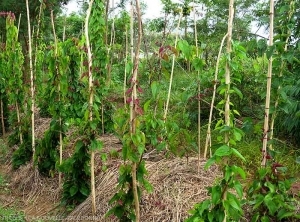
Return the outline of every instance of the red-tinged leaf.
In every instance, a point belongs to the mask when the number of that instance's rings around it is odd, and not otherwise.
[[[143,93],[143,89],[139,87],[137,89],[139,93]]]
[[[144,113],[142,108],[138,106],[137,108],[136,106],[136,113],[140,115],[144,115],[142,114]]]
[[[126,94],[127,95],[128,95],[132,92],[132,88],[128,88],[130,89],[127,89]]]
[[[138,99],[137,98],[134,102],[135,105],[139,105],[140,104],[140,100]]]
[[[164,51],[164,47],[160,47],[159,50],[159,54],[160,54]]]
[[[272,167],[274,168],[281,167],[284,165],[277,163],[273,163]]]
[[[129,97],[126,99],[126,103],[128,104],[131,103],[132,99],[133,98]]]

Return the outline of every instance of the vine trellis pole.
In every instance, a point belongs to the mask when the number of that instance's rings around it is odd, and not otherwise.
[[[89,104],[89,121],[92,122],[93,120],[93,100],[94,94],[93,89],[93,85],[92,64],[92,55],[90,43],[89,38],[89,20],[94,0],[90,0],[85,21],[85,34],[87,51],[88,59],[88,76]],[[93,216],[96,215],[96,203],[95,182],[95,176],[94,167],[95,151],[91,149],[91,162],[90,166],[91,170],[91,194],[92,208],[92,212]]]
[[[132,89],[130,107],[130,134],[133,135],[136,133],[137,125],[136,118],[138,113],[137,108],[138,108],[136,102],[138,98],[137,97],[137,80],[138,72],[139,58],[142,36],[142,22],[140,8],[140,4],[139,0],[136,0],[136,7],[138,26],[138,36],[134,57],[133,71],[131,83],[132,85]],[[140,222],[140,206],[138,192],[137,175],[137,162],[133,160],[132,165],[131,173],[132,175],[132,184],[134,203],[135,210],[136,222]],[[131,35],[133,32],[133,25],[132,23],[131,30]],[[131,3],[132,9],[133,11],[133,0]],[[132,37],[131,41],[133,41],[133,35]],[[131,45],[132,49],[133,51],[133,45]],[[132,19],[133,22],[133,16],[131,19]]]
[[[200,171],[200,167],[201,149],[201,100],[199,97],[198,102],[198,174]],[[196,5],[194,0],[193,3],[194,21],[194,34],[196,50],[196,56],[199,57],[198,37],[197,29],[196,12]],[[201,89],[200,71],[198,69],[197,73],[198,81],[198,95],[200,95]]]
[[[54,19],[53,10],[51,10],[51,20],[53,32],[55,48],[54,55],[56,63],[55,65],[56,75],[58,76],[60,75],[59,70],[58,63],[57,65],[58,49],[58,44],[57,37],[55,29]],[[59,135],[59,163],[61,166],[62,162],[63,143],[62,134],[62,118],[60,113],[59,116],[59,130],[60,128]],[[60,78],[57,79],[59,79],[58,86],[58,101],[60,104],[61,100],[61,93],[60,82]],[[62,183],[62,174],[59,170],[59,186],[61,189]]]
[[[15,107],[16,105],[17,119],[19,127],[19,134],[20,144],[24,143],[23,142],[23,137],[21,123],[20,111],[19,104],[16,100]],[[20,13],[18,24],[17,32],[16,41],[18,41],[18,37],[20,29],[21,14]],[[17,93],[18,95],[18,91],[21,89],[17,89]]]
[[[35,154],[35,122],[34,124],[35,118],[34,108],[35,106],[35,95],[34,76],[33,70],[32,51],[32,41],[31,36],[32,38],[31,31],[30,14],[29,9],[29,5],[28,0],[26,0],[27,19],[28,27],[28,44],[29,50],[28,48],[29,54],[29,58],[30,76],[30,83],[31,101],[31,124],[32,130],[31,128],[32,138],[32,146],[33,160],[34,160]],[[34,161],[33,162],[34,165]]]
[[[168,91],[166,104],[163,117],[164,121],[166,121],[168,112],[169,103],[171,94],[171,90],[173,81],[174,70],[175,66],[175,54],[173,54],[172,59],[172,66],[171,70],[170,81]],[[175,45],[174,48],[176,48],[178,40],[178,32],[180,25],[183,14],[182,10],[181,8],[180,15],[176,30],[177,30],[175,41]]]
[[[262,155],[262,159],[261,166],[264,167],[266,166],[267,146],[269,129],[269,123],[270,103],[271,92],[272,74],[272,63],[273,59],[272,54],[268,60],[268,64],[267,83],[266,96],[265,105],[265,109],[263,133],[263,140]],[[269,47],[273,47],[273,42],[274,22],[274,0],[270,0],[270,14],[269,43]]]
[[[221,42],[217,59],[215,73],[214,78],[214,82],[212,99],[210,105],[210,110],[209,119],[207,127],[207,131],[205,144],[204,155],[204,160],[205,158],[206,160],[208,147],[209,145],[210,153],[211,156],[211,128],[213,111],[214,107],[214,103],[216,95],[217,83],[218,79],[219,65],[220,60],[223,46],[226,38],[227,38],[228,34],[228,32],[223,38]]]

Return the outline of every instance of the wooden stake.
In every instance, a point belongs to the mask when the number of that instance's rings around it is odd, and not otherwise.
[[[198,104],[198,174],[200,171],[200,167],[201,149],[201,101],[199,97]],[[193,4],[194,18],[194,30],[195,38],[196,52],[196,56],[199,57],[199,50],[198,45],[197,30],[196,13],[196,5],[194,0]],[[201,89],[200,72],[201,71],[197,71],[198,81],[198,95],[200,95]]]
[[[127,27],[126,25],[125,38],[126,39],[125,46],[125,60],[124,75],[123,90],[124,104],[125,109],[126,107],[126,89],[127,75],[126,68],[127,64],[128,50],[128,32]]]
[[[229,7],[228,29],[227,44],[227,53],[228,58],[226,62],[225,73],[225,83],[227,87],[225,94],[225,108],[224,112],[225,116],[225,124],[226,126],[230,126],[230,92],[229,94],[230,89],[230,85],[231,81],[230,76],[230,67],[229,63],[231,51],[232,51],[231,47],[232,35],[233,22],[234,12],[234,0],[230,0]],[[229,134],[227,133],[225,133],[225,143],[229,144]]]
[[[26,0],[27,17],[28,27],[28,36],[29,52],[29,56],[30,74],[30,81],[31,99],[31,118],[32,136],[32,143],[33,161],[35,157],[35,122],[34,124],[35,116],[34,112],[35,102],[35,95],[34,76],[33,70],[32,51],[32,46],[31,31],[30,16],[29,9],[29,5],[28,0]],[[34,164],[34,161],[33,162]]]
[[[136,132],[136,122],[137,108],[138,108],[135,102],[137,99],[137,79],[139,60],[139,56],[141,44],[142,32],[142,22],[140,8],[140,4],[139,0],[136,0],[136,8],[138,24],[138,38],[136,46],[135,54],[134,59],[133,72],[131,86],[132,84],[132,99],[130,103],[130,131],[131,135],[135,134]],[[140,222],[140,207],[138,193],[138,187],[136,175],[137,171],[137,164],[136,162],[132,162],[132,185],[134,201],[135,208],[136,222]],[[132,11],[131,15],[133,16],[133,1],[131,1]],[[131,34],[134,34],[133,33],[133,25],[132,23],[131,30]],[[133,35],[132,35],[131,39],[132,43],[133,43]],[[131,46],[133,51],[133,44]],[[133,22],[133,18],[131,18],[132,20]]]
[[[59,130],[60,128],[59,135],[59,163],[61,166],[62,162],[62,153],[63,147],[62,134],[61,129],[62,131],[62,119],[60,115],[59,117]],[[58,53],[58,45],[56,33],[55,29],[54,20],[53,10],[51,10],[51,20],[53,32],[54,38],[55,47],[55,51],[54,55],[55,59],[57,59]],[[59,188],[63,187],[62,186],[62,174],[63,173],[59,172]],[[60,88],[60,81],[58,84],[58,89],[59,99],[58,97],[59,102],[61,101]],[[56,70],[56,74],[57,76],[61,74],[59,72],[59,68],[57,64],[57,63],[55,64]]]
[[[221,54],[225,39],[227,38],[228,34],[228,32],[223,38],[220,46],[218,55],[216,65],[215,75],[214,80],[214,87],[213,91],[212,100],[210,106],[210,111],[209,120],[207,128],[207,133],[206,137],[204,155],[204,159],[208,158],[207,157],[207,154],[208,146],[210,147],[212,146],[208,144],[211,144],[211,131],[212,116],[214,107],[214,103],[216,94],[217,84],[218,77],[219,65]],[[210,149],[211,151],[211,148]]]
[[[86,45],[88,53],[88,67],[89,79],[88,77],[89,85],[89,121],[93,121],[93,114],[92,110],[93,104],[93,95],[94,97],[93,88],[93,84],[92,65],[92,55],[90,43],[89,38],[89,31],[88,33],[89,27],[89,18],[91,13],[92,7],[94,0],[89,1],[89,6],[87,12],[85,23],[85,29]],[[95,154],[93,150],[91,152],[91,187],[92,213],[94,217],[96,214],[96,202],[95,185],[95,181],[94,162],[94,158]]]
[[[23,143],[23,137],[21,124],[20,115],[20,111],[18,102],[16,102],[15,105],[16,107],[17,117],[19,132],[20,145],[21,144]],[[20,28],[21,15],[20,13],[18,24],[18,29],[17,29],[18,31],[17,32],[16,41],[18,41],[18,37]],[[17,89],[17,94],[19,93],[19,89]]]
[[[1,107],[1,118],[2,130],[2,134],[4,138],[6,133],[5,128],[4,113],[3,102],[2,98],[0,102],[1,104],[0,103]]]
[[[264,125],[263,140],[262,155],[262,159],[261,166],[264,167],[266,166],[267,146],[268,139],[269,125],[269,112],[270,104],[272,76],[272,63],[273,59],[271,55],[268,61],[268,67],[266,96],[265,107]],[[270,22],[269,47],[273,46],[273,42],[274,20],[274,0],[270,0]]]
[[[173,54],[172,61],[172,67],[171,71],[169,87],[168,92],[166,104],[164,112],[164,117],[163,115],[164,121],[166,121],[168,112],[169,103],[171,94],[171,90],[172,86],[174,72],[175,62],[175,54]],[[175,30],[177,30],[175,42],[175,48],[176,48],[178,40],[178,33],[180,32],[178,32],[180,25],[182,17],[182,8],[180,12],[180,17],[177,25],[177,29]]]

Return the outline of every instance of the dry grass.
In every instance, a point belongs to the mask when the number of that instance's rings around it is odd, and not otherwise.
[[[170,160],[164,159],[158,162],[146,161],[146,167],[149,173],[148,178],[154,189],[154,190],[151,194],[144,192],[141,201],[141,221],[182,221],[187,215],[187,211],[193,207],[195,203],[199,202],[207,198],[207,192],[206,187],[214,183],[214,179],[219,175],[218,169],[214,166],[207,171],[201,171],[199,175],[197,172],[197,158],[192,158],[188,164],[182,159],[174,159]],[[109,163],[109,167],[106,172],[102,172],[97,177],[97,195],[96,199],[97,205],[97,217],[99,221],[118,221],[111,217],[105,219],[105,215],[111,206],[108,205],[110,198],[115,194],[118,175],[118,166],[122,163],[118,160],[113,160]],[[80,205],[70,214],[68,219],[73,219],[70,221],[77,221],[73,218],[81,218],[91,216],[91,200],[90,197]],[[201,161],[202,170],[205,162]]]

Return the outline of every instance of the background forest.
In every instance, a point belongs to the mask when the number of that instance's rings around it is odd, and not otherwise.
[[[105,0],[77,1],[79,8],[76,13],[66,14],[65,9],[69,0],[8,0],[0,2],[0,98],[1,102],[0,147],[1,158],[0,183],[0,197],[11,194],[13,190],[27,190],[28,200],[37,195],[37,190],[43,190],[37,181],[52,184],[55,188],[57,206],[42,215],[76,216],[89,215],[97,217],[96,221],[299,221],[300,100],[300,0],[263,1],[245,0],[161,0],[163,7],[160,17],[152,19],[144,18],[148,1],[130,0],[113,1]],[[165,180],[177,170],[169,186],[175,186],[179,180],[178,175],[185,175],[194,179],[186,193],[196,192],[185,198],[188,203],[179,209],[180,201],[176,205],[176,212],[166,211],[168,204],[154,196],[169,189],[160,187],[163,180],[153,180],[152,175],[157,171]],[[19,214],[20,206],[0,203],[0,217],[6,221],[25,221],[27,210]],[[205,192],[198,199],[197,191],[191,191],[193,187],[204,187],[202,179],[207,174],[210,181]],[[99,204],[99,199],[104,199],[104,186],[111,188],[104,206]],[[155,207],[150,216],[146,214],[149,205]],[[117,141],[114,145],[108,144],[108,140]],[[158,167],[154,172],[152,163]],[[22,183],[12,182],[18,178]]]

